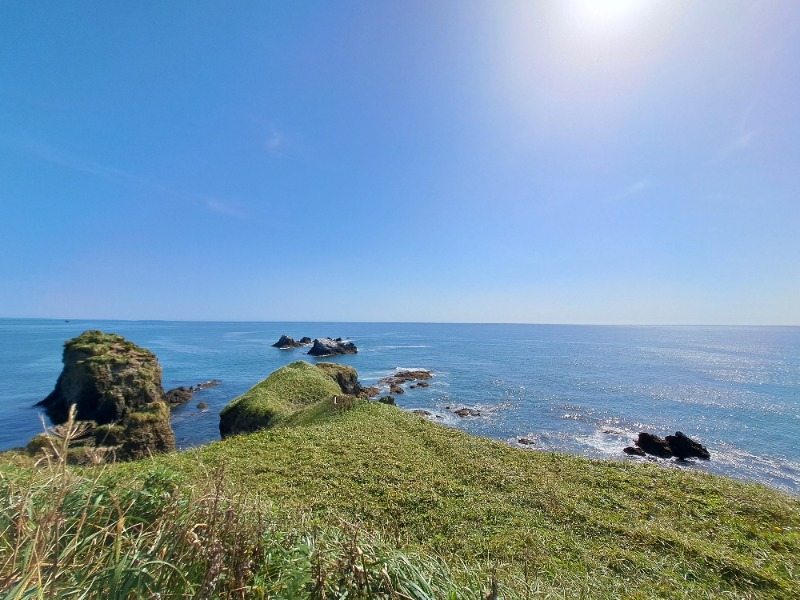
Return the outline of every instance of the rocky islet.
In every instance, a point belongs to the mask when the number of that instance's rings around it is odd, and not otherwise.
[[[313,339],[309,337],[303,337],[299,341],[295,341],[293,337],[287,334],[283,334],[272,346],[283,350],[298,348],[308,346],[313,346],[306,354],[316,357],[326,357],[349,354],[355,354],[359,351],[354,343],[340,337],[335,339],[326,337]]]

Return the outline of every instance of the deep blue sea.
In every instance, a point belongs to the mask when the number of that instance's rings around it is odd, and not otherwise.
[[[425,368],[434,373],[430,388],[409,390],[396,398],[401,409],[426,408],[440,424],[514,444],[520,436],[536,440],[529,448],[624,460],[643,460],[626,457],[621,451],[642,430],[664,435],[680,430],[708,446],[713,460],[683,464],[661,460],[666,468],[693,468],[760,482],[796,494],[800,493],[800,327],[647,327],[478,324],[304,323],[22,320],[0,319],[0,451],[22,445],[43,429],[35,403],[51,392],[60,373],[63,342],[90,328],[117,333],[155,352],[162,366],[164,389],[219,378],[221,385],[199,392],[192,402],[174,410],[172,420],[179,446],[185,448],[218,439],[218,413],[226,404],[284,364],[297,360],[315,361],[303,349],[281,350],[270,347],[281,335],[348,338],[357,343],[359,354],[332,359],[357,368],[363,384],[370,385],[401,368]],[[460,407],[477,408],[483,416],[460,418],[451,412]],[[196,407],[201,400],[210,406],[204,411]]]

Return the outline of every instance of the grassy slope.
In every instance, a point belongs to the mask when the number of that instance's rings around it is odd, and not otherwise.
[[[317,411],[324,419],[304,418],[293,425],[227,439],[196,450],[163,456],[156,461],[189,478],[222,467],[233,485],[271,499],[277,509],[294,515],[312,513],[322,522],[339,523],[341,518],[382,533],[404,548],[426,548],[443,555],[456,567],[463,560],[465,569],[496,569],[501,581],[523,595],[533,591],[559,597],[707,597],[733,592],[735,596],[796,597],[800,570],[800,500],[765,488],[689,471],[644,464],[595,461],[570,456],[524,451],[448,429],[400,410],[377,403],[359,403],[355,408],[330,415],[331,405]],[[148,462],[123,467],[134,470],[151,466]]]
[[[235,432],[243,432],[254,431],[281,423],[296,413],[318,402],[342,394],[341,390],[335,381],[323,370],[303,361],[297,361],[277,370],[264,380],[228,404],[221,413],[222,429],[225,435]]]

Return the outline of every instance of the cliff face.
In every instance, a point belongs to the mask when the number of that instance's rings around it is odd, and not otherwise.
[[[64,343],[64,367],[53,392],[38,404],[44,407],[49,418],[56,424],[66,421],[70,404],[77,405],[77,419],[97,423],[97,444],[117,446],[117,458],[136,458],[153,453],[175,449],[174,434],[169,423],[169,410],[162,384],[162,370],[155,355],[120,336],[92,330]]]

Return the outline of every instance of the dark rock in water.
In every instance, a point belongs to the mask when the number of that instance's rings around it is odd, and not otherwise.
[[[277,342],[271,346],[281,349],[289,349],[296,348],[304,346],[311,344],[311,339],[307,337],[303,337],[300,341],[295,341],[291,336],[283,334]]]
[[[668,436],[664,439],[652,434],[640,432],[635,443],[639,450],[661,458],[669,458],[674,456],[680,460],[691,458],[710,459],[710,453],[703,445],[679,431],[672,435]],[[629,454],[634,454],[629,450],[636,450],[631,448],[625,448],[623,451]],[[634,452],[640,455],[641,452]]]
[[[363,394],[370,398],[377,397],[380,393],[380,388],[373,386],[363,387]]]
[[[396,405],[395,399],[391,396],[384,396],[380,398],[377,401],[381,403],[394,406],[395,405]]]
[[[422,416],[432,416],[432,413],[426,410],[422,409],[415,409],[411,411],[414,414]]]
[[[194,389],[181,386],[179,387],[166,392],[166,398],[170,407],[175,407],[189,402],[194,397]]]
[[[707,460],[711,457],[709,451],[701,444],[685,435],[681,432],[677,431],[674,436],[666,436],[665,440],[668,444],[671,450],[673,455],[680,459],[692,458],[694,457]]]
[[[99,445],[114,446],[117,458],[124,459],[138,458],[175,449],[175,441],[170,422],[168,401],[162,386],[162,370],[155,355],[118,335],[91,330],[65,343],[63,358],[64,367],[57,381],[54,391],[38,404],[44,407],[49,418],[56,424],[67,422],[70,405],[76,405],[76,420],[92,422],[98,426],[94,435]]]
[[[196,392],[212,387],[214,387],[220,384],[220,380],[210,380],[205,382],[200,383],[193,386],[193,390]]]
[[[631,446],[623,448],[623,452],[629,455],[645,456],[645,452],[642,448]]]
[[[190,401],[196,392],[219,385],[220,381],[218,380],[210,380],[189,387],[181,386],[168,391],[166,394],[167,401],[171,408],[184,404]]]
[[[467,417],[476,417],[481,416],[482,413],[478,410],[464,407],[454,411],[454,414],[462,418]]]
[[[399,385],[411,381],[419,382],[422,381],[432,379],[432,374],[428,371],[419,369],[421,370],[403,370],[399,371],[394,375],[381,379],[380,382],[387,385]]]
[[[345,341],[340,338],[335,340],[328,338],[318,338],[313,341],[313,345],[307,354],[319,357],[332,356],[346,354],[356,354],[358,351],[354,343]]]
[[[652,455],[662,458],[670,458],[673,454],[667,441],[660,437],[646,432],[640,432],[636,441],[635,444],[645,452]]]
[[[197,405],[197,408],[201,410],[203,410],[208,409],[209,405],[207,403],[203,402],[199,402]]]
[[[285,334],[280,337],[278,341],[271,346],[281,349],[285,349],[292,348],[296,347],[297,342],[290,336]]]
[[[363,394],[363,388],[358,380],[358,375],[355,369],[351,367],[334,363],[329,363],[321,362],[316,364],[316,367],[322,370],[338,384],[342,393],[355,396]]]
[[[536,440],[532,438],[524,437],[520,438],[516,441],[520,444],[525,445],[534,445],[536,444]]]
[[[428,387],[428,384],[423,381],[432,378],[431,372],[424,370],[402,370],[391,376],[383,378],[378,382],[382,384],[388,385],[392,394],[401,394],[405,391],[400,385],[412,381],[417,382],[409,387],[412,389],[416,387]]]

